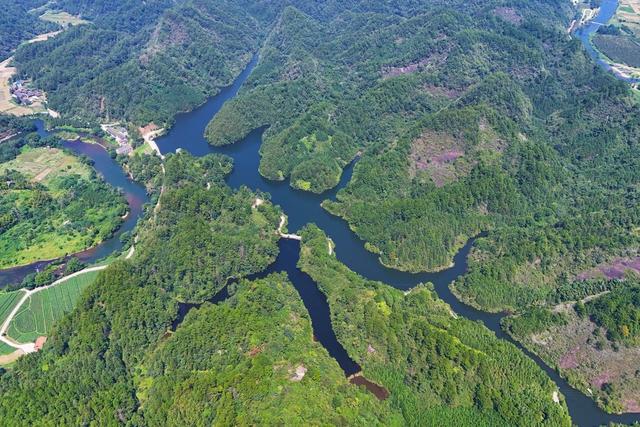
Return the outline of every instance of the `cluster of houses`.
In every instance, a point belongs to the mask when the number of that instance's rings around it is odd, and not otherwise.
[[[103,130],[117,142],[118,146],[116,153],[125,155],[130,153],[134,150],[129,140],[129,135],[127,129],[117,124],[103,124],[101,126]]]
[[[36,102],[43,101],[44,99],[44,92],[38,89],[34,89],[27,86],[25,81],[19,80],[11,84],[10,89],[11,96],[21,105],[30,105]]]

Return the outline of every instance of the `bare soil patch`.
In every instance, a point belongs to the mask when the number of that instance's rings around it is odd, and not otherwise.
[[[442,53],[434,52],[434,53],[415,62],[402,66],[397,66],[383,67],[382,72],[382,78],[391,78],[424,70],[435,67],[444,63],[448,57],[447,52]]]
[[[523,18],[516,9],[509,7],[498,7],[493,10],[493,14],[498,17],[506,21],[515,25],[522,24]]]
[[[20,357],[26,353],[22,349],[18,349],[13,352],[9,354],[5,355],[0,355],[0,365],[6,365],[14,362],[20,358]]]
[[[386,400],[390,395],[389,391],[385,388],[371,381],[366,378],[360,373],[354,375],[349,378],[349,382],[354,385],[363,386],[370,392],[375,395],[378,400]]]
[[[440,96],[445,97],[449,99],[453,99],[457,98],[462,94],[461,90],[441,86],[429,85],[425,85],[423,88],[425,92],[431,95],[436,96]]]

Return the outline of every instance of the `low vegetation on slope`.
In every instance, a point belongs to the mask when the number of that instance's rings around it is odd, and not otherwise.
[[[549,365],[554,366],[576,387],[595,398],[598,404],[609,412],[640,412],[640,373],[638,369],[640,362],[640,347],[638,343],[640,335],[640,289],[636,280],[628,283],[616,283],[612,291],[575,303],[561,304],[550,309],[539,308],[505,320],[505,327],[512,335],[541,356]]]

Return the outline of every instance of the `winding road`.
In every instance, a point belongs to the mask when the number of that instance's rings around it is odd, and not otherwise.
[[[100,265],[98,266],[90,267],[74,273],[55,281],[49,285],[36,288],[31,290],[25,289],[19,290],[24,293],[24,294],[11,311],[0,327],[0,341],[17,350],[22,350],[25,354],[35,352],[35,342],[23,343],[19,343],[15,341],[6,334],[12,321],[26,301],[35,294],[44,290],[54,287],[71,279],[91,272],[100,271],[106,269],[109,265]],[[135,247],[132,245],[124,259],[129,259],[135,254]]]

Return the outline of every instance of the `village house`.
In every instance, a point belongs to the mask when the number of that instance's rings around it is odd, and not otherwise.
[[[115,125],[103,125],[103,130],[113,138],[114,138],[119,145],[123,145],[128,144],[128,131],[123,127]]]
[[[127,129],[121,126],[115,124],[113,125],[101,125],[101,128],[110,136],[116,141],[119,146],[116,150],[116,153],[120,155],[122,154],[126,155],[132,152],[133,148],[129,141],[129,137]]]
[[[124,144],[122,145],[116,149],[116,153],[119,155],[127,155],[133,151],[133,147],[129,144]]]
[[[19,80],[11,84],[10,91],[11,95],[19,104],[24,105],[30,105],[37,101],[41,101],[44,96],[44,92],[40,90],[27,87],[24,81]]]

